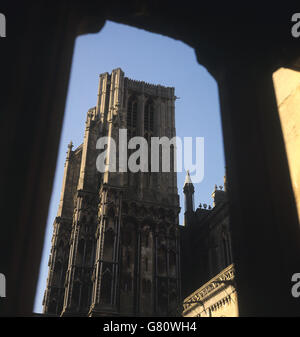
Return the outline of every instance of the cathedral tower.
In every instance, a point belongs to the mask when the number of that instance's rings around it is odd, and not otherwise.
[[[175,135],[174,88],[140,82],[125,77],[121,68],[113,70],[111,74],[105,73],[100,75],[97,106],[88,111],[83,144],[73,151],[71,142],[68,148],[65,166],[61,198],[57,216],[55,220],[49,264],[49,272],[44,299],[44,312],[58,315],[93,316],[123,315],[128,316],[161,316],[178,314],[180,299],[180,275],[179,226],[178,222],[179,204],[176,174],[173,163],[175,146],[171,146],[171,172],[153,172],[129,171],[127,166],[121,158],[127,151],[127,142],[119,141],[120,132],[126,129],[128,142],[134,136],[144,137],[150,145],[151,137],[167,137],[171,140]],[[116,156],[114,157],[114,145],[109,143],[106,147],[106,170],[100,173],[96,164],[100,153],[99,137],[112,137],[116,145]],[[116,168],[115,172],[107,169],[111,163]],[[137,150],[131,148],[128,152],[128,158]],[[151,160],[149,156],[148,168],[151,169]]]

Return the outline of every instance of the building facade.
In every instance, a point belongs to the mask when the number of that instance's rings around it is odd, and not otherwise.
[[[198,289],[184,299],[182,316],[187,317],[239,317],[238,304],[238,300],[236,288],[234,280],[235,276],[235,272],[233,264],[231,264],[224,269],[203,285]]]
[[[148,164],[149,172],[131,172],[121,162],[119,158],[127,151],[127,145],[125,141],[120,142],[120,130],[126,130],[128,142],[133,136],[139,136],[149,141],[151,137],[175,137],[174,88],[140,82],[126,78],[120,67],[109,73],[100,74],[97,106],[88,110],[83,143],[74,150],[71,142],[68,148],[60,202],[54,225],[47,283],[44,299],[44,313],[62,316],[106,316],[110,315],[135,316],[177,316],[181,298],[180,263],[180,231],[178,216],[180,210],[176,176],[173,167],[174,148],[171,148],[171,172],[151,172],[151,159]],[[109,143],[100,151],[100,137],[110,137],[115,140],[116,147]],[[106,159],[104,172],[99,172],[98,166],[99,156],[105,152]],[[116,165],[116,171],[108,170],[109,165]],[[134,155],[134,149],[128,150],[128,156]]]
[[[194,206],[194,187],[188,171],[184,185],[185,205],[184,222],[186,223],[181,227],[182,275],[183,310],[182,315],[187,316],[210,317],[215,316],[238,316],[238,311],[237,296],[235,284],[234,261],[232,252],[228,200],[226,192],[227,186],[225,177],[224,180],[224,187],[215,185],[215,188],[212,194],[213,200],[213,207],[201,203],[195,211]]]

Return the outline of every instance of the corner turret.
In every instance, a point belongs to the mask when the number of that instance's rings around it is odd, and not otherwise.
[[[189,224],[192,221],[190,221],[194,213],[194,186],[191,179],[189,172],[189,170],[187,170],[187,174],[185,180],[183,190],[185,197],[185,207],[184,220],[184,224],[185,226]]]

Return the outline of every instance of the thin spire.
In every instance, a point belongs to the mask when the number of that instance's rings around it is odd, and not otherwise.
[[[188,184],[192,184],[192,182],[189,171],[188,169],[187,172],[185,180],[184,185]]]
[[[73,145],[72,141],[70,141],[70,143],[68,145],[68,151],[65,153],[67,153],[66,160],[67,162],[69,159],[72,151]]]
[[[73,144],[71,140],[70,143],[68,145],[68,149],[71,151],[73,147]]]

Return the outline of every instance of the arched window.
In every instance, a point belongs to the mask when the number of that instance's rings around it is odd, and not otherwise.
[[[80,305],[81,309],[85,309],[87,308],[89,304],[89,300],[90,286],[91,286],[90,283],[89,283],[82,285],[81,300]]]
[[[123,236],[123,242],[125,246],[129,246],[131,244],[132,240],[131,228],[128,228],[126,229],[122,232]]]
[[[132,279],[130,274],[129,273],[125,273],[121,275],[121,290],[125,292],[129,292],[132,291]]]
[[[63,257],[64,255],[64,241],[61,239],[59,242],[57,251],[57,255]]]
[[[148,99],[145,105],[144,112],[144,129],[146,135],[147,133],[148,137],[150,132],[151,134],[154,130],[154,104],[151,98],[149,99]]]
[[[172,249],[169,253],[169,272],[172,276],[173,275],[176,273],[176,254]]]
[[[146,287],[146,292],[149,293],[151,292],[152,284],[150,280],[147,280]]]
[[[62,265],[60,261],[57,261],[54,266],[53,280],[53,284],[57,286],[59,286],[61,277]]]
[[[73,288],[72,291],[72,306],[74,309],[78,309],[77,308],[79,304],[80,292],[80,283],[78,282],[74,282]]]
[[[151,291],[151,281],[149,280],[143,279],[142,282],[142,288],[144,293],[150,293]]]
[[[151,167],[151,137],[153,136],[154,128],[154,103],[153,101],[150,97],[146,102],[144,108],[144,138],[147,140],[148,144],[148,170],[149,174],[146,177],[146,185],[147,187],[150,183]]]
[[[168,287],[166,282],[167,282],[166,280],[161,278],[162,279],[158,280],[158,310],[160,314],[167,314],[168,310]]]
[[[93,248],[93,242],[92,240],[88,240],[86,246],[86,253],[85,257],[86,265],[89,266],[92,264]]]
[[[109,269],[106,269],[102,276],[101,293],[101,297],[104,303],[109,304],[111,303],[111,293],[112,277],[111,273]]]
[[[81,265],[84,259],[85,245],[85,241],[84,239],[80,239],[79,244],[78,242],[77,258],[77,264],[80,265]]]
[[[132,290],[132,279],[130,274],[127,274],[124,281],[125,281],[124,284],[124,289],[127,293],[128,292]]]
[[[222,232],[222,242],[224,258],[225,267],[229,265],[231,262],[230,245],[229,241],[228,234],[224,229]]]
[[[149,234],[150,233],[146,232],[144,234],[144,245],[146,248],[149,247]]]
[[[129,97],[127,104],[127,144],[131,139],[131,138],[135,137],[137,133],[136,131],[137,123],[137,99],[135,95],[133,95]],[[134,185],[136,175],[130,171],[129,167],[127,167],[129,173],[128,176],[128,184],[130,185]],[[133,149],[129,149],[128,152],[128,156],[130,156],[134,151]]]
[[[104,242],[103,255],[103,259],[106,261],[112,261],[113,257],[114,244],[115,238],[115,234],[111,227],[109,229],[105,231]]]
[[[127,110],[127,128],[129,129],[134,129],[136,128],[137,120],[137,100],[135,96],[131,96],[128,101]],[[133,135],[134,134],[130,135],[133,136]],[[134,130],[130,130],[132,131]]]
[[[174,150],[175,151],[174,145],[172,143],[170,146],[170,172],[175,172],[176,164],[174,161],[175,157],[174,154],[175,154]]]
[[[158,273],[165,273],[167,268],[166,269],[166,264],[167,260],[166,251],[164,247],[160,247],[158,251],[158,261],[157,265],[158,269]]]
[[[127,256],[126,259],[127,257],[126,263],[127,261],[127,266],[129,269],[131,262],[131,256],[129,251],[127,251]]]
[[[170,295],[169,298],[169,305],[170,309],[168,310],[174,310],[174,314],[176,312],[177,306],[177,297],[176,290],[173,290]]]

